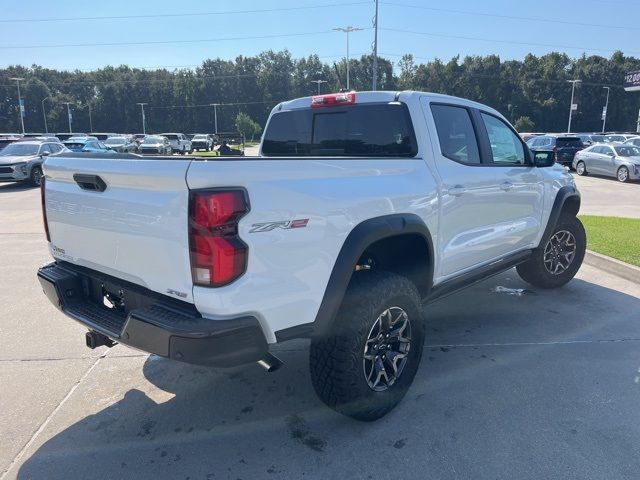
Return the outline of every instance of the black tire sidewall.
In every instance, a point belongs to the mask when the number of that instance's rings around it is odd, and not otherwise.
[[[405,277],[385,272],[367,272],[360,274],[362,281],[350,286],[342,306],[336,317],[330,341],[335,342],[338,351],[351,353],[339,356],[344,359],[339,362],[340,378],[338,384],[348,386],[348,392],[343,392],[335,402],[326,402],[321,392],[316,387],[316,391],[327,404],[341,413],[356,419],[366,421],[376,420],[394,408],[407,392],[419,367],[424,343],[424,325],[419,296],[414,285]],[[411,327],[411,345],[407,361],[400,376],[393,385],[386,390],[378,392],[371,389],[366,381],[363,362],[364,347],[370,331],[378,317],[387,309],[393,307],[400,307],[407,313]],[[312,364],[312,377],[314,369]]]
[[[42,172],[42,168],[39,166],[34,166],[31,171],[30,174],[30,179],[29,179],[31,184],[37,187],[39,187],[42,181],[42,177],[43,173]],[[35,181],[35,177],[34,172],[40,172],[40,181],[38,182]]]
[[[517,266],[517,270],[522,279],[535,286],[542,288],[557,288],[567,283],[576,275],[582,264],[586,250],[586,236],[584,228],[579,219],[573,216],[561,216],[550,237],[546,239],[540,245],[533,253],[531,258],[523,264]],[[544,250],[550,238],[558,232],[563,230],[569,231],[574,237],[576,241],[576,252],[573,260],[566,271],[558,275],[555,275],[549,272],[544,265]]]

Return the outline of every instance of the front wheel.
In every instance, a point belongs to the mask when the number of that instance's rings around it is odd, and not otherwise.
[[[537,287],[544,288],[557,288],[569,282],[576,274],[581,266],[586,251],[586,236],[584,228],[579,219],[573,216],[562,216],[559,220],[551,235],[544,244],[535,249],[530,259],[516,267],[519,275],[523,280]]]
[[[585,163],[583,161],[579,161],[576,166],[576,173],[581,176],[585,176],[588,174]]]
[[[622,166],[618,169],[617,173],[617,177],[618,181],[623,182],[627,182],[629,179],[629,171],[627,167],[623,166]]]
[[[380,418],[392,410],[403,398],[412,382],[420,363],[424,339],[424,327],[419,294],[414,284],[406,278],[389,272],[363,272],[357,274],[352,280],[330,331],[324,336],[312,339],[310,353],[310,367],[312,383],[317,394],[324,403],[340,413],[361,421],[372,421]]]
[[[42,174],[43,176],[42,170],[40,166],[34,166],[31,171],[30,178],[29,177],[30,183],[34,186],[38,187],[41,185],[42,179]]]

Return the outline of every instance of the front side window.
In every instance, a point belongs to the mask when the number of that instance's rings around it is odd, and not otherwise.
[[[469,112],[466,108],[449,105],[441,105],[433,104],[431,108],[435,123],[441,151],[443,156],[462,163],[469,164],[481,164],[477,140]]]
[[[485,113],[481,113],[488,135],[493,159],[493,162],[497,164],[524,165],[526,161],[524,152],[524,148],[518,136],[501,120],[496,117]]]

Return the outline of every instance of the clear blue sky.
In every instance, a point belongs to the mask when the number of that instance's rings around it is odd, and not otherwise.
[[[113,0],[106,2],[32,0],[27,2],[5,2],[0,20],[0,67],[16,64],[85,70],[111,65],[127,64],[135,67],[178,66],[195,66],[207,58],[234,58],[238,55],[252,55],[267,49],[289,49],[295,57],[317,54],[326,62],[338,59],[345,54],[345,34],[330,31],[333,27],[350,25],[369,29],[374,11],[374,1],[351,0],[245,0],[187,1]],[[402,53],[413,53],[418,62],[439,58],[448,61],[453,55],[498,54],[503,59],[521,59],[529,52],[540,55],[553,50],[566,52],[573,58],[585,53],[608,56],[615,50],[640,57],[639,31],[640,2],[632,0],[530,0],[442,1],[414,0],[380,0],[379,53],[396,62]],[[352,57],[369,52],[374,33],[370,29],[351,34]],[[159,42],[198,40],[219,39],[207,42],[152,44],[142,45],[62,46],[72,44]],[[279,9],[293,10],[212,15],[216,12]],[[79,17],[101,17],[105,16],[143,16],[138,18],[70,20]],[[581,26],[546,22],[541,19],[590,24]],[[41,22],[12,20],[60,19],[69,19]],[[427,33],[431,35],[400,32],[396,30]]]

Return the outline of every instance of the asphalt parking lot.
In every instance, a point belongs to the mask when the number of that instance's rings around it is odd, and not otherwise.
[[[139,479],[359,478],[636,479],[640,470],[640,286],[585,265],[571,284],[554,292],[530,289],[512,270],[426,308],[428,337],[421,367],[407,397],[393,413],[373,424],[358,423],[332,412],[317,401],[309,380],[306,341],[284,343],[275,349],[286,365],[271,375],[256,366],[229,370],[214,370],[167,361],[121,346],[91,351],[84,346],[84,329],[59,313],[44,297],[34,274],[39,266],[49,260],[42,231],[38,190],[11,184],[0,185],[0,300],[3,311],[0,332],[0,479],[134,478]],[[590,182],[599,181],[608,188],[637,187],[603,179],[580,179],[586,214],[604,202],[592,197]],[[498,286],[529,289],[521,297],[492,292]]]
[[[612,177],[596,176],[591,175],[581,177],[573,172],[574,178],[582,196],[581,213],[590,215],[617,216],[635,218],[640,218],[640,210],[639,206],[640,192],[640,182],[621,183]]]

